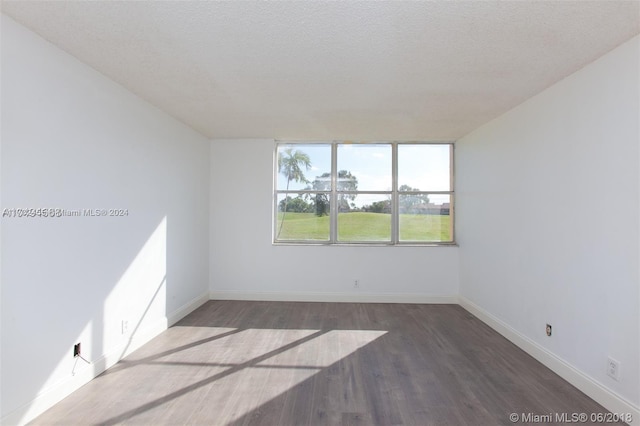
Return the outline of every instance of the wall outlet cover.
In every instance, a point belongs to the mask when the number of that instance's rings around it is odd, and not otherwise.
[[[606,371],[607,375],[617,381],[620,379],[620,362],[610,357],[607,360],[607,369]]]

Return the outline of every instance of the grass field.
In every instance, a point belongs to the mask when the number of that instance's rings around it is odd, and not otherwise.
[[[344,242],[359,241],[390,241],[391,229],[391,214],[354,212],[352,213],[342,213],[338,215],[338,241]],[[444,215],[434,215],[400,214],[400,241],[434,242],[451,241],[450,228],[450,216]],[[287,212],[277,240],[312,240],[327,241],[329,237],[329,216],[318,217],[312,213],[297,213]],[[283,213],[279,213],[276,234],[280,228]]]

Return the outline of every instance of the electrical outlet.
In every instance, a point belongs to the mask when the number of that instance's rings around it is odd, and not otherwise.
[[[74,358],[82,356],[81,355],[81,343],[78,343],[74,345],[73,352],[73,356]]]
[[[123,334],[123,335],[128,333],[128,321],[126,320],[122,320],[121,323],[121,334]]]
[[[607,360],[607,369],[606,371],[607,375],[617,381],[620,379],[620,363],[616,360],[612,358],[609,357]]]
[[[546,324],[546,335],[550,337],[551,335],[552,337],[552,326],[550,324]]]
[[[360,281],[359,279],[355,279],[353,283],[353,287],[356,288],[360,288]]]

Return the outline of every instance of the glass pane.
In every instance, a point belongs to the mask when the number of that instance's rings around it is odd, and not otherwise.
[[[339,201],[338,218],[338,241],[343,242],[354,242],[381,241],[388,242],[391,238],[391,195],[365,195],[361,194],[350,199],[346,199]]]
[[[331,166],[331,144],[284,144],[277,147],[277,163],[278,171],[276,188],[279,190],[289,190],[310,189],[315,176],[330,176]]]
[[[390,144],[338,144],[337,149],[338,191],[351,191],[355,190],[366,191],[387,191],[391,190],[392,182],[392,153]]]
[[[448,242],[452,241],[451,229],[451,222],[452,218],[450,210],[450,195],[436,194],[413,194],[401,195],[399,197],[399,239],[403,242]]]
[[[275,240],[312,240],[325,241],[329,240],[329,229],[330,225],[329,214],[329,194],[278,194],[278,209],[275,227]]]
[[[450,191],[450,144],[398,144],[398,191]]]

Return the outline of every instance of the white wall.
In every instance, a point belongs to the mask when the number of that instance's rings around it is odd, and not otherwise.
[[[460,292],[463,304],[496,324],[568,375],[575,369],[575,377],[600,402],[611,400],[608,409],[630,407],[615,401],[617,396],[637,409],[640,402],[639,205],[640,181],[639,134],[639,40],[637,37],[457,142],[457,185],[458,239],[460,246]],[[617,382],[604,374],[608,355],[621,362],[621,379]],[[545,323],[553,324],[553,337],[545,336]]]
[[[210,288],[212,298],[224,298],[326,301],[455,302],[458,291],[458,247],[355,247],[333,246],[272,246],[272,227],[273,159],[275,144],[273,140],[214,140],[211,144],[211,219]],[[353,279],[360,279],[360,290],[353,289]]]
[[[2,336],[2,424],[12,424],[27,421],[116,361],[123,354],[142,343],[208,298],[208,215],[209,141],[6,17],[2,15],[2,168],[1,208],[6,208],[129,209],[126,217],[2,218]],[[73,345],[81,341],[83,356],[92,362],[90,366],[72,356]],[[122,335],[122,320],[128,321],[128,330]]]

